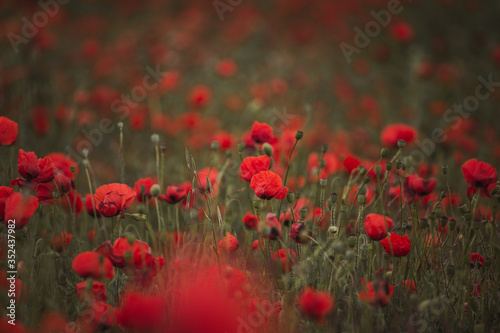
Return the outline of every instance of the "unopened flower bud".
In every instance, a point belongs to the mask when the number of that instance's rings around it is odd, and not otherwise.
[[[452,231],[456,228],[457,222],[456,220],[452,218],[452,220],[451,218],[448,222],[448,224],[450,231]]]
[[[447,165],[443,165],[442,168],[442,172],[445,176],[448,172],[448,167]]]
[[[398,140],[397,144],[398,148],[401,148],[402,149],[406,147],[406,141],[404,140]]]
[[[152,143],[157,144],[159,143],[159,139],[160,139],[158,134],[153,134],[152,133],[151,138]]]
[[[428,223],[427,219],[420,219],[419,222],[419,227],[422,229],[424,229],[428,227]]]
[[[355,255],[354,251],[350,250],[347,250],[345,256],[348,261],[350,261],[354,259],[355,257]]]
[[[301,208],[299,211],[299,218],[300,216],[301,220],[304,220],[306,218],[308,210],[306,209],[308,208]]]
[[[354,248],[356,245],[356,237],[352,236],[351,236],[347,238],[347,243],[350,248]]]
[[[338,197],[336,193],[332,193],[330,196],[330,200],[332,204],[335,204],[337,202],[338,198]]]
[[[393,164],[391,162],[387,162],[385,166],[387,171],[388,171],[392,170]]]
[[[133,245],[133,243],[134,243],[136,239],[135,235],[131,233],[127,233],[126,237],[127,241],[130,244],[128,245]]]
[[[324,168],[326,165],[326,163],[324,159],[320,160],[319,164],[320,168]]]
[[[396,168],[397,170],[401,169],[403,165],[403,161],[398,159],[396,162]]]
[[[267,143],[264,143],[262,148],[264,153],[265,154],[270,157],[272,156],[273,152],[273,148],[270,144],[266,142]]]
[[[122,121],[121,121],[117,123],[117,127],[121,130],[122,130],[124,125]]]
[[[381,149],[380,153],[380,157],[384,158],[387,157],[387,156],[389,152],[388,148],[385,147]]]
[[[322,153],[326,153],[328,148],[328,145],[324,144],[322,146]]]
[[[294,197],[295,197],[294,193],[290,192],[288,192],[286,197],[289,204],[292,204],[294,201]]]
[[[358,195],[358,202],[362,205],[366,204],[367,200],[366,196],[362,195]]]
[[[245,144],[243,143],[238,143],[237,149],[238,147],[238,152],[242,153],[245,149]]]
[[[159,196],[161,192],[161,188],[160,188],[159,184],[156,184],[152,185],[152,186],[150,190],[151,195],[154,197],[155,197]]]
[[[295,139],[298,141],[302,139],[303,137],[303,132],[301,131],[297,131],[295,134]]]
[[[448,223],[448,217],[446,216],[441,216],[440,220],[440,224],[443,229]]]
[[[468,212],[468,208],[466,204],[463,204],[458,207],[461,214],[464,214]]]
[[[379,164],[375,166],[374,171],[375,169],[375,174],[378,175],[380,175],[382,170],[382,168],[380,164]]]
[[[320,181],[320,186],[322,187],[326,187],[327,185],[327,179],[325,178],[321,178]]]
[[[332,248],[333,250],[338,253],[343,254],[346,252],[346,248],[344,243],[342,241],[338,240],[337,240],[333,242]]]
[[[211,144],[211,150],[216,151],[219,149],[219,142],[217,141],[212,141]]]

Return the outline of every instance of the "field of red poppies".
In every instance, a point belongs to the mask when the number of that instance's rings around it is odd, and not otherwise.
[[[0,3],[0,250],[0,332],[113,332],[218,333],[383,332],[500,332],[500,186],[497,173],[500,162],[500,5],[494,2],[463,0],[353,0],[349,1],[291,0],[167,0],[125,1],[14,0]]]

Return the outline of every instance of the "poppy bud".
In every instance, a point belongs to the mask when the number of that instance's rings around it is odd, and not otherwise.
[[[242,153],[245,149],[245,144],[243,143],[238,143],[237,149],[238,147],[238,152]]]
[[[150,192],[153,197],[156,197],[160,195],[161,191],[160,186],[157,184],[155,184],[151,186]]]
[[[301,131],[297,131],[295,134],[295,139],[298,141],[302,139],[303,137],[303,132]]]
[[[139,203],[136,205],[136,209],[139,214],[145,214],[146,209],[144,204],[143,203]]]
[[[379,164],[375,166],[374,171],[375,169],[375,174],[378,175],[380,175],[382,169],[381,164],[380,166]]]
[[[326,166],[326,161],[322,159],[321,161],[320,159],[319,165],[322,169],[323,168]]]
[[[440,220],[440,224],[443,229],[447,224],[448,222],[448,217],[446,216],[441,216]]]
[[[380,153],[380,157],[384,158],[388,155],[389,151],[386,147],[385,147],[381,149]]]
[[[453,231],[455,229],[457,222],[455,219],[450,219],[448,222],[449,227],[450,231]]]
[[[358,168],[360,176],[361,175],[365,175],[367,171],[367,170],[363,165],[359,165]]]
[[[306,218],[308,210],[306,209],[308,208],[301,208],[299,211],[299,218],[300,216],[301,220],[304,220]]]
[[[419,227],[422,229],[424,229],[428,227],[428,223],[427,219],[420,219],[419,222]]]
[[[356,245],[356,237],[352,236],[351,236],[347,238],[347,244],[350,248],[354,248]]]
[[[442,167],[442,171],[445,176],[448,172],[448,167],[447,165],[443,165]]]
[[[159,143],[159,135],[157,134],[153,134],[152,133],[151,138],[152,143],[157,144]]]
[[[263,147],[263,150],[264,154],[265,154],[270,157],[272,156],[273,152],[273,148],[270,144],[266,142],[265,144],[264,142],[262,149]]]
[[[294,197],[295,197],[294,193],[290,192],[288,192],[286,197],[289,204],[292,204],[294,201]]]
[[[392,170],[393,164],[391,162],[387,162],[385,166],[387,171],[388,171]]]
[[[337,201],[338,197],[336,193],[332,193],[330,197],[330,200],[332,204],[335,204]]]
[[[260,201],[255,201],[254,200],[253,205],[255,209],[259,209],[260,207]]]
[[[325,178],[321,178],[320,181],[320,186],[322,187],[326,187],[327,185],[327,179]]]
[[[338,227],[334,226],[330,226],[328,229],[328,235],[330,238],[334,238],[338,233]]]
[[[211,148],[213,151],[217,151],[219,148],[219,142],[215,141],[212,141],[211,144]]]
[[[364,205],[367,201],[367,200],[366,196],[362,195],[358,195],[358,202],[362,205]]]
[[[466,204],[463,204],[458,207],[461,214],[464,214],[468,212],[468,208]]]
[[[322,147],[322,153],[326,153],[328,148],[328,145],[327,144],[323,144]]]
[[[167,147],[165,143],[161,143],[163,144],[160,144],[160,148],[161,152],[165,152]]]
[[[136,239],[135,235],[131,233],[128,233],[126,236],[127,241],[130,246],[132,246],[134,243]]]
[[[352,261],[355,257],[354,251],[350,250],[347,250],[345,255],[346,259],[350,261],[351,259]]]
[[[396,162],[396,168],[397,170],[401,169],[403,165],[403,161],[398,159]]]
[[[404,140],[398,140],[397,144],[398,148],[402,148],[401,149],[405,148],[406,144],[406,141]]]
[[[124,126],[123,121],[122,123],[121,121],[117,123],[117,127],[121,130],[123,129],[123,124]]]

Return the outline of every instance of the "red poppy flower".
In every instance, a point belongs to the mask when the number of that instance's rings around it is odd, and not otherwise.
[[[317,321],[321,321],[334,307],[334,300],[330,293],[322,291],[317,291],[309,287],[302,291],[298,297],[298,302],[301,312]]]
[[[274,172],[267,170],[269,171],[262,171],[258,173],[253,176],[250,183],[250,187],[255,193],[258,197],[264,200],[269,200],[273,198],[281,200],[285,198],[288,191],[286,187],[282,185],[282,181],[280,176]]]
[[[244,158],[240,166],[241,172],[241,178],[246,181],[250,182],[253,176],[261,171],[265,171],[269,169],[271,163],[271,159],[266,155],[262,155],[257,157],[252,156]]]
[[[390,237],[384,239],[380,242],[383,246],[387,254],[396,257],[406,256],[411,250],[411,243],[407,235],[401,236],[395,233],[391,233]]]
[[[82,316],[77,319],[79,331],[84,332],[96,332],[100,330],[105,330],[112,327],[116,326],[120,321],[122,316],[120,310],[114,307],[103,302],[94,302],[86,309],[82,311]]]
[[[365,218],[364,222],[365,230],[369,237],[373,240],[381,240],[387,237],[387,234],[394,226],[393,220],[385,216],[377,214],[371,213],[373,214],[368,214]]]
[[[224,252],[229,253],[234,252],[238,249],[239,245],[239,243],[237,239],[232,235],[228,232],[227,232],[225,237],[218,243],[219,247],[218,253],[222,253]]]
[[[340,169],[341,165],[340,161],[337,156],[331,153],[325,153],[323,159],[325,161],[325,165],[322,169],[319,178],[327,178],[336,173]],[[309,179],[312,181],[316,180],[318,176],[319,161],[318,160],[318,153],[311,153],[308,158],[307,164],[307,168],[309,175]]]
[[[272,213],[268,213],[265,220],[258,224],[257,229],[257,230],[262,237],[274,240],[282,236],[282,227],[278,220],[277,221],[276,215]]]
[[[113,265],[112,265],[110,260],[101,254],[96,252],[84,252],[77,255],[73,260],[72,264],[72,268],[80,277],[85,278],[90,277],[96,279],[111,279],[114,275]]]
[[[18,133],[18,124],[15,122],[5,117],[1,116],[0,119],[0,145],[9,145],[13,144],[17,137]]]
[[[254,215],[249,212],[247,212],[243,218],[243,220],[242,221],[244,226],[248,229],[255,229],[257,226],[259,221],[259,217]]]
[[[118,183],[113,183],[111,184],[103,185],[98,188],[95,192],[94,197],[98,210],[100,214],[106,217],[110,217],[122,214],[134,199],[136,195],[135,191],[127,185]]]
[[[289,231],[289,236],[291,240],[299,244],[306,244],[310,239],[308,238],[312,236],[312,232],[307,230],[307,229],[304,223],[294,223],[291,227]]]
[[[216,64],[215,70],[216,74],[222,77],[228,78],[234,76],[236,73],[238,68],[236,62],[233,61],[235,60],[229,59],[223,59]]]
[[[125,237],[119,237],[113,245],[114,252],[113,255],[119,258],[123,259],[123,263],[126,264],[133,265],[138,268],[151,265],[152,259],[151,250],[147,243],[136,239],[132,243]],[[119,267],[119,265],[115,265]]]
[[[0,220],[3,220],[5,213],[5,203],[9,196],[11,196],[14,192],[14,190],[10,187],[4,186],[0,186]]]
[[[410,42],[414,39],[414,30],[411,24],[407,22],[403,21],[392,24],[390,32],[393,38],[398,42],[406,44]]]
[[[408,294],[412,294],[416,293],[416,285],[414,281],[412,280],[404,280],[402,283],[404,289]]]
[[[136,193],[137,200],[138,202],[142,202],[145,200],[147,200],[152,197],[150,192],[151,188],[154,184],[157,184],[157,182],[151,178],[147,177],[149,178],[142,178],[135,182],[134,189]]]
[[[399,140],[404,140],[406,143],[408,145],[415,141],[418,135],[417,130],[413,127],[405,124],[399,123],[394,123],[396,124],[387,125],[383,130],[381,134],[381,140],[382,144],[388,147],[396,148]]]
[[[97,217],[101,216],[99,212],[97,204],[94,196],[90,194],[86,194],[85,199],[85,208],[88,214],[92,216],[96,215]],[[92,206],[92,197],[94,197],[94,203]],[[94,208],[95,210],[95,215],[94,212]]]
[[[144,295],[134,292],[125,296],[121,308],[122,314],[120,323],[126,330],[141,332],[155,332],[164,331],[167,323],[167,303],[164,296],[158,295]]]
[[[263,246],[263,240],[254,240],[252,243],[252,250],[256,250],[260,249],[260,246]]]
[[[207,179],[209,180],[212,187],[213,193],[212,193],[215,197],[218,191],[218,186],[217,181],[218,171],[214,168],[207,167],[197,172],[198,176],[198,188],[200,191],[207,192],[209,191]]]
[[[106,302],[108,297],[107,297],[105,285],[102,283],[97,281],[93,281],[89,289],[88,286],[89,281],[84,281],[76,284],[76,296],[80,302]]]
[[[251,129],[251,137],[255,143],[261,143],[270,142],[273,138],[273,129],[268,124],[255,121]]]
[[[67,233],[64,231],[60,235],[56,235],[54,232],[50,237],[50,247],[54,250],[58,252],[62,252],[65,248],[69,247],[69,245],[74,235]]]
[[[491,165],[485,162],[476,159],[472,159],[465,162],[462,167],[462,172],[466,181],[470,186],[469,193],[474,192],[478,189],[477,188],[481,189],[481,194],[486,197],[491,197],[489,193],[494,187],[497,179],[497,172],[495,168]]]
[[[5,202],[4,217],[4,221],[7,225],[9,220],[15,220],[15,228],[18,229],[24,227],[35,212],[39,205],[37,198],[31,195],[26,196],[20,193],[13,193],[7,198]]]
[[[68,320],[65,316],[59,313],[50,311],[45,313],[36,328],[37,332],[46,333],[56,332],[77,333],[77,329],[73,328],[73,323]]]
[[[54,165],[56,174],[61,173],[73,181],[78,175],[79,171],[78,165],[74,159],[62,153],[51,153],[46,156],[52,160]],[[74,167],[74,172],[71,172],[71,167]]]
[[[73,181],[69,178],[62,174],[56,174],[52,182],[43,183],[38,185],[37,190],[37,197],[40,203],[49,205],[53,204],[53,199],[64,198],[63,201],[66,201],[65,194],[71,191],[74,187]]]
[[[437,180],[434,178],[424,179],[415,174],[411,174],[413,175],[406,176],[404,185],[403,186],[405,198],[408,202],[414,201],[433,192],[437,185]]]
[[[187,184],[181,184],[177,186],[176,185],[168,186],[166,190],[166,194],[165,195],[161,195],[157,198],[171,204],[175,204],[185,199],[186,198],[188,193],[191,189],[191,184],[189,183],[185,183]]]
[[[362,300],[368,303],[373,305],[377,304],[381,306],[386,306],[388,303],[394,292],[394,286],[387,282],[383,281],[379,281],[375,282],[367,281],[363,278],[361,278],[361,289],[358,297]]]
[[[475,263],[479,263],[480,266],[484,266],[485,262],[485,260],[483,256],[482,256],[478,253],[471,253],[470,260],[470,261],[472,267]]]
[[[283,250],[285,249],[280,249],[274,253],[272,258],[274,262],[275,261],[279,260],[281,264],[282,272],[283,273],[290,272],[291,268],[295,262],[296,256],[296,252],[293,250],[289,249]]]
[[[192,88],[192,89],[189,94],[188,98],[188,102],[191,106],[199,108],[203,108],[209,104],[212,98],[212,93],[209,87],[205,85],[197,85]]]
[[[11,184],[15,184],[21,186],[26,182],[32,182],[41,183],[50,182],[54,178],[55,174],[55,168],[53,163],[51,159],[47,157],[38,160],[36,154],[32,152],[27,153],[20,148],[18,158],[18,171],[21,176],[27,180],[25,181],[18,178],[12,181]]]

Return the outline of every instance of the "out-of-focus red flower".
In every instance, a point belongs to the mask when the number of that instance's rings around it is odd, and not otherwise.
[[[111,279],[114,275],[113,265],[112,265],[110,260],[101,254],[96,252],[84,252],[77,255],[73,260],[72,264],[72,268],[80,277],[85,278],[91,277],[98,280],[101,279]]]
[[[403,188],[406,201],[410,202],[417,200],[421,197],[425,196],[433,192],[437,185],[437,180],[434,178],[424,179],[415,174],[411,174],[413,175],[406,176],[405,181]]]
[[[111,184],[103,185],[96,189],[94,196],[98,211],[102,215],[106,217],[110,217],[122,214],[134,199],[136,195],[135,191],[127,185],[118,183],[113,183]]]
[[[90,242],[88,243],[93,243],[95,241],[96,231],[93,229],[92,229],[87,232],[87,240]]]
[[[250,187],[255,193],[258,197],[264,200],[269,200],[273,198],[281,200],[285,198],[288,191],[286,187],[282,185],[282,181],[280,176],[272,171],[262,171],[256,174],[251,178]]]
[[[485,260],[483,256],[482,256],[478,253],[471,253],[470,260],[470,261],[472,267],[475,263],[479,263],[480,266],[484,266],[485,262]]]
[[[53,200],[56,199],[61,198],[66,202],[65,194],[71,191],[74,187],[73,181],[69,178],[62,174],[56,174],[52,182],[48,182],[44,183],[38,185],[37,190],[37,197],[40,203],[49,205],[53,204]]]
[[[26,196],[21,193],[13,193],[6,199],[3,220],[7,226],[9,220],[15,220],[15,228],[18,229],[24,227],[35,212],[39,205],[37,198],[31,195]]]
[[[251,129],[251,137],[255,143],[260,143],[271,142],[274,136],[273,135],[273,129],[268,124],[255,121]]]
[[[183,200],[186,199],[188,193],[191,189],[191,185],[190,183],[186,183],[184,184],[168,186],[166,190],[166,194],[158,196],[159,199],[168,202],[166,203],[174,204],[178,203]]]
[[[212,94],[211,90],[208,86],[204,85],[195,85],[191,90],[188,96],[188,104],[193,107],[200,108],[206,107],[210,102],[212,98]]]
[[[416,289],[416,285],[414,281],[412,280],[404,280],[402,283],[404,290],[409,294],[413,294],[417,292]]]
[[[47,134],[50,130],[50,118],[49,111],[47,108],[40,106],[36,106],[32,111],[31,116],[32,124],[37,134],[42,136]]]
[[[252,250],[259,250],[261,245],[262,247],[263,245],[263,240],[254,240],[252,243]]]
[[[393,148],[397,148],[399,140],[404,140],[407,146],[408,145],[414,142],[418,136],[417,130],[413,127],[405,124],[400,123],[391,124],[386,126],[382,131],[381,136],[381,141],[383,145]]]
[[[91,194],[86,194],[85,199],[85,208],[88,214],[92,216],[96,216],[99,217],[100,215],[97,204],[95,198],[96,197]],[[92,197],[94,197],[94,202],[92,205]]]
[[[403,21],[399,22],[397,22],[392,25],[390,31],[391,34],[394,39],[398,42],[406,44],[411,42],[414,38],[414,30],[411,24],[407,22]]]
[[[293,223],[289,231],[289,235],[290,239],[296,243],[300,244],[304,244],[308,242],[310,237],[312,236],[312,232],[307,230],[307,228],[304,223]]]
[[[323,158],[325,163],[324,169],[323,167],[320,174],[319,173],[319,178],[327,178],[332,175],[336,173],[341,168],[341,163],[337,156],[332,153],[325,153]],[[319,166],[318,153],[311,153],[308,158],[307,164],[307,168],[309,175],[310,181],[315,181],[318,176],[318,170]]]
[[[236,251],[239,247],[239,243],[237,239],[232,235],[228,232],[227,232],[225,237],[223,237],[221,241],[218,243],[219,247],[218,253],[231,253]]]
[[[364,222],[365,230],[370,238],[373,240],[381,240],[386,238],[387,234],[394,226],[393,220],[385,216],[377,214],[372,213],[367,215]]]
[[[265,220],[260,222],[257,227],[257,230],[262,237],[267,238],[273,240],[281,237],[282,235],[282,227],[278,220],[277,221],[276,215],[272,213],[268,213]]]
[[[386,306],[388,303],[394,292],[394,286],[386,281],[378,281],[374,282],[368,281],[361,277],[361,289],[359,295],[358,295],[360,299],[370,304],[375,305]]]
[[[241,172],[241,178],[246,181],[250,182],[253,176],[258,173],[262,171],[266,171],[270,168],[271,160],[267,155],[262,155],[257,157],[251,156],[244,158],[240,166]]]
[[[14,190],[10,187],[4,186],[0,186],[0,220],[3,220],[5,215],[5,203],[9,196],[11,196],[14,192]]]
[[[164,332],[168,322],[167,303],[165,297],[161,295],[149,295],[132,292],[125,296],[121,308],[121,312],[122,314],[120,322],[121,326],[128,330],[140,332]]]
[[[92,281],[90,288],[88,288],[89,281],[84,281],[76,284],[76,296],[80,302],[106,302],[108,297],[107,297],[105,285],[103,283],[96,281]]]
[[[462,172],[467,183],[470,185],[469,192],[476,192],[479,188],[481,191],[481,195],[488,198],[492,196],[488,193],[494,188],[497,178],[497,170],[491,165],[485,162],[476,159],[472,159],[465,162],[462,167]]]
[[[387,254],[396,257],[406,256],[411,250],[411,243],[407,235],[401,236],[395,233],[391,233],[390,237],[384,239],[380,242],[384,248]]]
[[[214,168],[207,167],[198,171],[198,190],[199,190],[203,192],[209,192],[208,181],[210,181],[210,184],[212,188],[213,193],[211,193],[215,196],[216,196],[218,192],[218,183],[217,181],[218,171]]]
[[[50,237],[50,247],[54,250],[58,252],[62,252],[65,248],[69,247],[69,245],[73,237],[73,235],[63,231],[60,235],[56,235],[54,232]]]
[[[232,134],[225,131],[219,131],[212,137],[211,142],[215,141],[219,143],[219,147],[222,151],[226,151],[232,148],[235,140],[233,135]]]
[[[116,264],[114,259],[112,259],[113,264],[118,267],[121,267],[126,264],[133,265],[137,267],[142,267],[151,265],[152,259],[151,250],[148,245],[144,242],[136,239],[131,242],[125,237],[119,237],[112,246],[116,252],[112,254],[121,259],[120,262],[123,260],[123,265],[121,264]]]
[[[327,292],[323,291],[317,291],[309,287],[302,291],[298,297],[298,301],[299,307],[302,313],[312,318],[317,321],[322,321],[327,314],[334,308],[334,300],[331,294]]]
[[[82,312],[82,316],[79,317],[77,321],[78,329],[79,332],[95,332],[101,330],[105,330],[112,327],[116,326],[120,322],[121,316],[120,310],[114,307],[103,302],[92,302],[89,307]]]
[[[9,145],[13,144],[17,137],[18,133],[18,124],[15,122],[5,117],[1,116],[0,119],[0,145]]]
[[[151,193],[150,191],[152,186],[157,183],[154,179],[149,177],[147,178],[142,178],[135,182],[134,189],[136,193],[136,197],[138,202],[142,202],[150,198],[151,198]]]
[[[75,333],[77,332],[73,327],[72,323],[64,315],[57,312],[46,312],[43,316],[36,328],[36,332],[43,333],[63,332],[68,333]]]
[[[259,221],[259,217],[250,213],[251,212],[247,212],[243,218],[242,221],[244,226],[248,229],[255,229],[257,226]]]
[[[73,181],[78,176],[79,170],[78,165],[74,159],[62,153],[51,153],[46,156],[51,159],[53,162],[55,170],[55,174],[59,174],[61,173]],[[75,173],[71,172],[71,167],[74,167],[74,172]]]
[[[2,316],[0,319],[0,331],[2,332],[17,333],[25,333],[32,332],[24,325],[16,321],[15,326],[8,322],[11,320],[6,316]]]
[[[279,260],[281,264],[282,272],[285,273],[290,271],[292,266],[295,262],[296,257],[296,253],[294,250],[288,249],[280,249],[274,253],[272,258],[274,262],[275,261]]]
[[[235,61],[231,59],[223,59],[216,64],[215,70],[216,74],[222,77],[228,78],[234,76],[238,70],[237,65]]]

